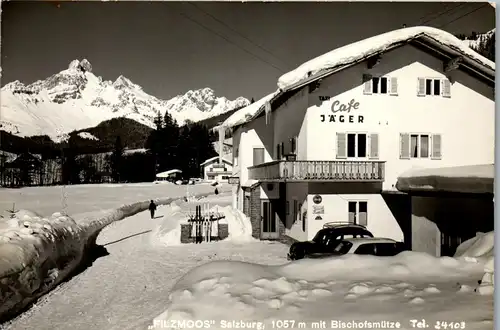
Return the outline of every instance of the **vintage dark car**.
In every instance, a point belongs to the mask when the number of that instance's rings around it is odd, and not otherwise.
[[[369,231],[364,226],[355,224],[330,222],[324,225],[322,229],[318,231],[312,241],[296,242],[291,245],[287,258],[290,260],[297,260],[306,257],[313,257],[335,255],[339,253],[333,249],[343,240],[350,237],[357,238],[373,237],[373,234]]]

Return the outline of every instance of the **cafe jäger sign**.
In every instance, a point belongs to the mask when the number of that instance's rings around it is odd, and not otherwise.
[[[343,103],[338,100],[333,101],[331,107],[331,114],[321,114],[321,122],[346,123],[363,123],[364,118],[362,115],[351,113],[354,111],[359,110],[360,103],[355,100],[356,99],[351,99],[347,104]],[[330,96],[319,96],[320,101],[330,100]]]

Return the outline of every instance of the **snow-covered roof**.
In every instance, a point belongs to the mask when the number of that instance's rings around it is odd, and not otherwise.
[[[203,166],[210,163],[218,160],[219,158],[219,156],[216,156],[206,160],[202,163],[199,165]],[[232,165],[232,161],[229,160],[225,158],[222,158],[223,162],[225,162],[230,165]]]
[[[126,149],[124,150],[124,154],[128,154],[141,153],[146,153],[147,151],[148,150],[144,148],[141,148],[137,149]]]
[[[311,60],[301,65],[295,69],[281,76],[278,81],[278,87],[282,90],[286,90],[298,83],[322,71],[350,64],[378,53],[383,52],[398,45],[403,42],[422,37],[427,37],[432,39],[442,45],[449,47],[467,57],[495,71],[495,63],[482,56],[463,43],[462,41],[446,31],[426,26],[419,26],[400,29],[392,31],[369,38],[338,48]]]
[[[435,28],[423,26],[399,29],[372,37],[338,48],[304,63],[295,69],[281,76],[278,81],[278,90],[247,106],[237,111],[219,126],[225,129],[233,128],[244,124],[252,120],[265,111],[265,104],[272,102],[287,91],[292,90],[303,84],[312,82],[332,73],[339,69],[353,65],[369,57],[399,46],[403,43],[419,38],[443,47],[468,59],[478,67],[495,72],[495,63],[482,56],[469,47],[465,43],[448,32]]]
[[[236,127],[243,124],[247,122],[258,112],[260,108],[264,106],[266,102],[271,100],[274,96],[278,95],[280,91],[278,90],[266,96],[243,108],[237,111],[224,121],[219,127],[226,129]]]
[[[437,168],[423,169],[414,169],[404,173],[398,178],[396,186],[397,189],[404,192],[429,191],[468,193],[493,193],[494,185],[494,179],[495,169],[493,164],[487,164],[485,165],[475,165]]]
[[[167,171],[166,171],[156,174],[156,177],[161,178],[169,177],[172,174],[178,173],[182,173],[182,171],[177,169],[172,169]]]
[[[258,180],[250,179],[245,182],[246,183],[241,184],[241,187],[248,188],[252,188],[256,185],[260,183],[259,182]]]

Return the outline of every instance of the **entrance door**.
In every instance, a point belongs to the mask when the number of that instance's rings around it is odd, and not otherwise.
[[[261,200],[261,239],[275,239],[279,238],[278,225],[278,218],[276,214],[275,208],[273,206],[273,202],[270,200]]]

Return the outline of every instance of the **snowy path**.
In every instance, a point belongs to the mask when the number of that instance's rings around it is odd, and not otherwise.
[[[259,242],[242,245],[226,242],[196,245],[192,244],[175,247],[164,247],[155,245],[151,239],[151,231],[163,218],[150,220],[148,212],[143,212],[105,228],[98,238],[97,243],[105,246],[109,254],[96,260],[91,267],[54,290],[45,297],[37,305],[13,321],[7,329],[29,329],[46,330],[69,329],[75,330],[100,329],[112,330],[139,329],[147,329],[153,318],[165,310],[171,288],[179,278],[189,270],[211,260],[240,260],[271,264],[286,264],[286,246],[279,243],[267,243]],[[166,207],[160,207],[157,212],[162,215]]]

